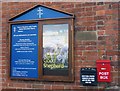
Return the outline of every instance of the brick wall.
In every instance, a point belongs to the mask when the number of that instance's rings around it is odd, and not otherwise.
[[[2,59],[1,61],[2,57],[2,23],[1,25],[2,19],[0,18],[0,91],[2,87]],[[2,16],[2,10],[1,12],[2,7],[2,3],[0,1],[0,17],[3,17]]]
[[[2,49],[0,47],[0,51],[1,49],[2,51],[2,58],[0,54],[0,59],[0,67],[2,63],[2,69],[0,70],[2,73],[2,79],[3,85],[2,83],[3,88],[16,89],[44,89],[44,90],[48,89],[52,90],[61,89],[61,90],[66,89],[81,89],[81,91],[87,91],[91,90],[98,91],[96,90],[102,91],[106,88],[108,89],[112,87],[117,86],[119,85],[118,78],[118,3],[106,2],[97,2],[99,3],[93,2],[86,3],[74,2],[70,2],[72,3],[66,2],[43,2],[45,3],[39,2],[10,2],[3,2],[2,5],[2,31],[0,31],[0,34],[2,34],[2,41],[0,38],[0,45],[2,45]],[[75,80],[73,83],[63,82],[48,82],[32,81],[14,80],[10,80],[8,72],[9,72],[9,61],[8,44],[9,46],[8,37],[9,30],[8,27],[8,20],[15,15],[33,6],[38,4],[42,4],[48,6],[75,14],[75,24],[74,28],[75,32],[75,47],[74,45],[75,53],[74,52],[75,60]],[[97,59],[101,59],[104,54],[108,60],[109,58],[111,61],[112,71],[111,69],[112,82],[110,83],[98,83],[98,86],[94,87],[88,87],[90,86],[85,87],[81,85],[80,84],[80,68],[83,67],[96,67],[96,61]]]

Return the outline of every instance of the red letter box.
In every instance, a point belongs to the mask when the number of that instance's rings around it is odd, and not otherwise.
[[[111,68],[110,64],[110,60],[97,60],[97,74],[98,82],[111,82],[111,76],[110,72]]]

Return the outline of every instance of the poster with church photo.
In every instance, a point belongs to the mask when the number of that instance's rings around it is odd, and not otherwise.
[[[56,24],[52,25],[43,25],[43,67],[50,70],[61,69],[68,69],[68,50],[69,46],[68,43],[69,45],[68,40],[68,24]]]

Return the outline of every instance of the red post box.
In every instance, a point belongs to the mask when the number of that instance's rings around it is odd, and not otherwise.
[[[111,72],[110,60],[97,60],[97,76],[98,82],[111,82],[111,75],[110,70]]]

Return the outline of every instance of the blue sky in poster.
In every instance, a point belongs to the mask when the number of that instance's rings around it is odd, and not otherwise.
[[[32,20],[41,18],[45,19],[46,18],[60,18],[71,17],[72,15],[65,13],[60,12],[46,7],[42,6],[38,6],[34,8],[25,12],[22,14],[14,18],[13,19],[12,21],[26,20]]]

